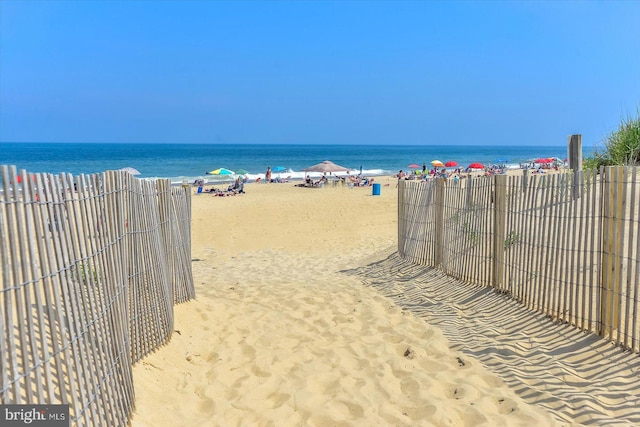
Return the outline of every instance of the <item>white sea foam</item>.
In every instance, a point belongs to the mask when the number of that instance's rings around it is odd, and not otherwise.
[[[234,173],[231,175],[213,175],[191,176],[186,176],[170,177],[172,185],[192,184],[201,179],[205,185],[213,185],[227,183],[234,181],[240,175]],[[308,175],[313,179],[321,177],[324,173],[314,172],[296,171],[289,169],[288,171],[272,173],[272,179],[277,179],[302,180]],[[381,169],[370,169],[361,171],[363,176],[375,176],[392,175],[394,172]],[[338,172],[326,175],[336,176],[357,175],[361,172],[358,168],[347,172]],[[259,178],[265,180],[265,173],[251,174],[241,175],[247,177],[250,183]],[[150,178],[155,179],[160,177]]]

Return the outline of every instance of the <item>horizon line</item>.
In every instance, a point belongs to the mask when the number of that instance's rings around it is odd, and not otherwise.
[[[62,141],[0,141],[0,144],[108,144],[153,145],[265,145],[263,146],[276,145],[305,146],[311,145],[326,146],[399,146],[399,147],[406,146],[471,146],[500,147],[509,146],[512,144],[499,144],[501,143],[487,144],[443,143],[406,143],[402,144],[394,143],[379,143],[363,142],[341,143],[315,143],[311,142],[303,143],[288,143],[284,142],[280,143],[240,142],[130,142],[86,141],[80,142],[74,141],[70,142]],[[567,144],[556,144],[550,143],[548,144],[528,144],[523,146],[536,147],[565,147]],[[596,145],[582,145],[589,147]]]

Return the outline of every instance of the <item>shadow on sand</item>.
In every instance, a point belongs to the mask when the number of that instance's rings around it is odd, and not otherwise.
[[[401,308],[442,329],[452,349],[461,351],[480,361],[491,371],[498,375],[528,403],[540,405],[554,414],[560,421],[588,425],[640,425],[640,356],[625,351],[594,335],[586,333],[566,324],[560,324],[527,309],[507,296],[497,293],[490,288],[460,282],[433,268],[413,264],[402,259],[397,252],[363,267],[341,271],[341,273],[360,277],[365,285],[373,287],[392,300]]]

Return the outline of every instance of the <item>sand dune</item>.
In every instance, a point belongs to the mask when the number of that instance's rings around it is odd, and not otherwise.
[[[568,425],[593,421],[611,422],[618,416],[610,406],[622,407],[621,416],[629,416],[632,411],[634,364],[619,369],[621,391],[603,392],[602,388],[616,386],[612,380],[596,380],[589,389],[584,383],[612,373],[567,348],[566,332],[541,327],[542,319],[518,314],[510,324],[506,319],[516,308],[487,298],[483,289],[445,286],[449,280],[436,272],[404,263],[395,256],[397,199],[394,179],[384,179],[381,196],[371,196],[371,189],[357,188],[304,189],[288,184],[250,184],[245,195],[231,197],[195,196],[193,202],[193,267],[198,299],[176,307],[175,331],[171,341],[133,368],[137,399],[132,426],[270,425],[279,426],[387,426]],[[566,363],[550,364],[558,352],[569,355]],[[438,293],[458,289],[457,299],[447,299]]]

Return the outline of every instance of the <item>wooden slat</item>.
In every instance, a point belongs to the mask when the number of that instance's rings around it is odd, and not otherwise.
[[[630,202],[625,209],[625,220],[627,221],[624,228],[628,227],[628,237],[620,243],[626,243],[626,248],[624,258],[629,259],[633,259],[633,247],[632,238],[634,229],[634,225],[636,196],[634,191],[635,187],[635,168],[625,168],[624,172],[625,178],[625,183],[624,188],[626,194],[629,189]],[[622,345],[628,348],[633,348],[632,337],[630,333],[633,319],[630,314],[632,310],[632,299],[633,291],[631,282],[633,275],[633,266],[630,262],[626,270],[626,274],[623,280],[624,288],[624,301],[621,301],[624,309],[620,313],[625,317],[624,326],[619,329],[622,336],[621,340]]]
[[[493,199],[493,221],[492,225],[493,245],[492,249],[493,253],[493,275],[492,286],[498,290],[505,291],[504,274],[505,276],[505,250],[504,246],[507,221],[506,207],[507,203],[507,187],[508,181],[507,176],[495,176],[493,179],[495,183],[495,187]]]
[[[560,204],[558,208],[558,236],[557,240],[559,256],[555,260],[553,274],[555,280],[557,292],[557,299],[556,310],[558,314],[558,320],[567,322],[568,310],[567,306],[568,300],[568,289],[567,278],[571,273],[568,269],[565,261],[568,255],[567,251],[568,241],[568,220],[567,213],[570,208],[570,203],[571,199],[567,197],[571,189],[568,182],[569,174],[560,174],[558,177],[559,191],[560,191],[557,202]]]
[[[515,299],[521,302],[522,294],[522,290],[518,278],[520,271],[520,267],[516,255],[520,248],[520,242],[515,236],[519,236],[519,223],[521,216],[521,205],[523,197],[522,192],[522,177],[509,176],[507,182],[507,191],[506,218],[507,229],[505,231],[505,240],[503,243],[503,248],[505,252],[505,275],[505,281],[507,288],[507,292]]]
[[[553,291],[549,273],[549,265],[553,256],[553,234],[555,230],[554,218],[555,214],[555,204],[553,200],[554,193],[556,186],[555,175],[545,175],[544,180],[546,186],[545,191],[546,195],[544,203],[544,212],[543,231],[541,236],[540,247],[544,249],[540,254],[540,262],[539,266],[540,274],[540,284],[542,292],[541,308],[544,314],[553,316],[552,302],[552,293]]]
[[[569,301],[568,310],[570,311],[573,325],[578,326],[581,320],[579,311],[580,303],[580,287],[585,285],[580,283],[579,277],[577,258],[579,254],[579,245],[582,241],[584,220],[583,215],[584,187],[584,174],[574,172],[572,178],[573,198],[571,202],[572,209],[569,215],[573,218],[571,225],[572,229],[569,233],[569,241],[568,248],[570,255],[567,259],[566,269],[570,272],[567,285],[569,289]]]
[[[594,275],[593,268],[595,265],[595,234],[600,231],[596,219],[596,205],[597,201],[596,192],[596,188],[600,186],[599,178],[595,170],[591,170],[587,181],[589,184],[585,197],[586,201],[585,206],[586,220],[585,231],[587,234],[585,240],[588,250],[583,252],[584,255],[582,261],[583,280],[585,292],[585,299],[582,308],[582,317],[587,322],[583,324],[582,329],[593,331],[597,329],[598,317],[593,315],[597,303],[595,296],[596,289],[599,289],[598,283],[594,281]],[[590,268],[592,271],[588,274]],[[599,254],[597,259],[600,259]]]
[[[540,227],[541,221],[540,208],[538,200],[542,192],[539,187],[540,176],[531,176],[529,179],[529,189],[527,193],[529,197],[528,218],[529,223],[534,225],[529,229],[528,238],[529,244],[527,250],[527,259],[525,271],[529,291],[528,308],[534,310],[540,311],[538,302],[539,298],[538,288],[536,285],[537,277],[535,269],[535,256],[537,253],[536,244],[540,237]]]
[[[9,258],[14,261],[7,266],[8,279],[3,288],[6,339],[9,358],[6,370],[10,372],[8,383],[13,388],[11,393],[8,397],[8,402],[19,404],[26,403],[20,389],[20,383],[16,380],[20,375],[19,363],[20,357],[20,339],[15,337],[15,328],[17,328],[14,312],[17,302],[13,303],[16,296],[16,291],[20,283],[20,276],[19,269],[20,259],[18,249],[18,238],[16,231],[15,207],[18,203],[6,204],[6,209],[5,213],[9,227],[7,231],[8,235],[8,248]],[[3,182],[5,189],[5,194],[10,196],[12,201],[16,201],[19,197],[16,177],[17,175],[15,167],[12,167],[10,172],[3,175]]]
[[[634,232],[629,233],[630,251],[633,246],[632,242],[635,241],[635,248],[634,257],[635,263],[634,267],[635,271],[635,275],[629,275],[629,283],[633,283],[632,288],[633,292],[628,295],[632,298],[631,319],[631,340],[630,347],[633,351],[640,352],[640,338],[638,325],[640,321],[639,304],[640,306],[640,221],[637,219],[640,218],[640,200],[632,202],[633,210],[631,218],[636,220],[631,222],[636,227],[635,237],[632,238]],[[631,190],[634,199],[640,191],[640,185],[637,184],[640,179],[637,173],[640,167],[633,167]]]
[[[566,174],[563,180],[565,190],[563,196],[562,224],[561,235],[562,253],[558,265],[559,269],[557,275],[560,276],[559,281],[561,288],[561,316],[560,320],[566,323],[573,323],[572,318],[573,314],[571,310],[573,302],[571,298],[571,290],[573,285],[570,279],[573,273],[570,269],[570,261],[572,254],[570,247],[575,235],[571,233],[571,228],[576,222],[574,215],[575,202],[572,195],[572,191],[577,191],[574,185],[571,174]],[[565,272],[564,276],[561,272]]]
[[[617,225],[616,230],[616,255],[615,259],[616,273],[616,283],[614,307],[613,313],[615,314],[615,327],[616,331],[615,338],[616,344],[620,345],[622,341],[623,324],[622,320],[624,304],[623,293],[624,267],[623,267],[626,256],[624,252],[625,232],[625,220],[627,212],[627,195],[628,169],[621,166],[616,167],[616,177],[617,181],[616,190],[618,194],[618,200],[616,206]]]
[[[443,178],[436,178],[436,189],[434,205],[435,209],[435,222],[434,226],[435,244],[435,254],[434,265],[437,267],[441,265],[443,259],[444,243],[444,212],[445,188],[446,180]]]

